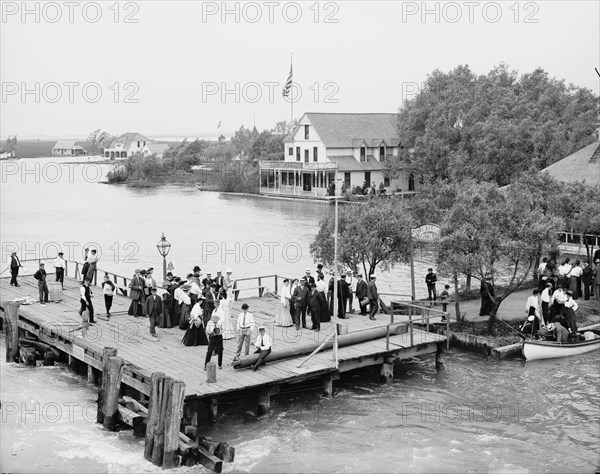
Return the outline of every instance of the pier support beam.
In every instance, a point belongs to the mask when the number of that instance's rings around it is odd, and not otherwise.
[[[166,415],[170,400],[169,397],[173,390],[174,379],[168,376],[163,379],[163,387],[161,395],[157,427],[155,432],[152,456],[152,462],[157,465],[163,465],[165,443],[165,437]]]
[[[9,301],[4,304],[5,317],[6,321],[6,362],[16,362],[19,358],[19,332],[18,328],[19,310],[20,303],[12,301]]]
[[[393,383],[393,371],[394,365],[389,363],[384,362],[381,366],[380,377],[381,384],[382,383],[390,385]]]
[[[144,455],[147,460],[152,461],[152,455],[154,448],[154,440],[158,425],[160,410],[160,404],[161,400],[165,374],[161,372],[156,372],[151,374],[151,391],[148,409],[148,416],[145,441],[145,448]]]
[[[106,390],[103,411],[103,424],[105,428],[111,431],[116,431],[119,419],[118,416],[118,405],[121,381],[124,365],[124,359],[120,357],[109,357],[108,378],[108,384]]]
[[[98,402],[97,423],[103,423],[104,419],[103,408],[104,403],[105,395],[108,385],[108,373],[109,361],[110,357],[117,357],[117,349],[110,347],[106,347],[103,349],[102,364],[103,362],[102,375],[102,383],[100,388],[98,392]],[[71,357],[70,355],[69,360],[70,362]]]
[[[435,363],[437,372],[438,371],[445,370],[444,359],[444,348],[445,344],[443,343],[438,343],[437,347],[436,358],[436,363]]]
[[[334,380],[338,380],[339,378],[339,374],[335,373],[337,374],[328,374],[323,377],[323,395],[324,397],[328,397],[333,396],[333,384]]]
[[[275,395],[279,393],[279,385],[275,386],[272,386],[262,389],[259,394],[258,409],[258,415],[262,415],[268,413],[270,409],[271,396]]]
[[[96,372],[93,366],[88,364],[87,369],[87,379],[88,383],[97,384],[97,379]]]
[[[211,423],[215,423],[217,421],[218,415],[218,403],[216,398],[212,398],[209,405],[207,405],[208,418]]]
[[[174,381],[171,386],[171,391],[167,393],[167,398],[169,402],[167,407],[165,421],[165,436],[163,462],[163,468],[166,469],[177,467],[178,463],[178,458],[179,436],[185,389],[185,384],[181,381]]]

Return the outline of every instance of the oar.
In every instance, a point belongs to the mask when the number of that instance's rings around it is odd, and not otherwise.
[[[524,339],[528,339],[528,336],[525,335],[518,330],[509,325],[501,319],[497,318],[497,320],[501,322],[519,334],[520,337]]]

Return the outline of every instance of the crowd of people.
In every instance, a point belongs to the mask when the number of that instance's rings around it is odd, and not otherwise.
[[[530,336],[565,342],[578,339],[576,316],[578,308],[577,300],[582,298],[586,301],[595,296],[600,301],[600,254],[598,250],[594,256],[594,266],[576,259],[572,264],[570,259],[566,258],[557,265],[551,259],[544,257],[538,269],[538,287],[527,300],[525,307],[527,318],[520,327],[521,331]]]

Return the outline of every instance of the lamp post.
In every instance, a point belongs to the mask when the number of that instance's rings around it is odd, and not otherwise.
[[[160,240],[158,244],[157,243],[157,248],[160,254],[163,258],[163,282],[166,281],[166,274],[167,270],[166,257],[168,254],[171,247],[171,244],[167,241],[163,232]]]
[[[337,251],[338,247],[338,185],[341,179],[336,176],[335,181],[335,190],[334,194],[335,204],[335,213],[334,236],[334,269],[333,306],[333,313],[332,318],[334,325],[333,353],[334,361],[334,367],[338,369],[338,301],[337,295],[338,291],[338,284],[337,279],[339,274],[338,263],[338,255]]]

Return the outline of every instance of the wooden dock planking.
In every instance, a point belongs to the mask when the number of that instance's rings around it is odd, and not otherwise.
[[[217,383],[206,383],[206,374],[203,369],[207,346],[185,347],[181,343],[184,332],[178,328],[157,328],[159,342],[149,339],[149,323],[146,317],[135,318],[126,314],[131,300],[121,295],[114,295],[111,321],[97,318],[98,323],[89,327],[86,338],[67,329],[80,326],[79,307],[79,283],[71,278],[66,278],[62,302],[20,306],[20,325],[38,335],[43,340],[101,371],[103,347],[117,347],[119,356],[125,360],[124,383],[148,395],[150,391],[150,376],[152,372],[162,372],[185,383],[186,399],[217,396],[221,394],[249,389],[257,389],[275,384],[295,383],[338,371],[334,368],[331,350],[317,354],[301,368],[297,367],[306,356],[267,363],[257,372],[247,369],[235,370],[229,365],[237,348],[236,338],[224,341],[223,370],[217,370]],[[339,372],[381,363],[386,355],[400,354],[402,358],[422,354],[435,352],[437,343],[445,341],[447,337],[414,329],[414,344],[411,348],[409,334],[390,335],[389,351],[384,338],[343,347],[338,350]],[[275,297],[242,298],[231,302],[231,313],[235,322],[244,302],[248,303],[257,324],[264,324],[273,339],[275,349],[322,342],[334,330],[333,323],[322,323],[320,332],[301,330],[298,334],[293,327],[283,328],[273,325],[279,302]],[[6,301],[25,296],[29,296],[37,300],[37,282],[29,276],[20,278],[21,287],[11,287],[7,278],[0,278],[0,301]],[[391,317],[380,313],[375,322],[357,314],[351,314],[350,319],[342,321],[352,332],[388,324]],[[106,314],[101,289],[93,286],[95,313]],[[253,332],[252,342],[257,337]]]

